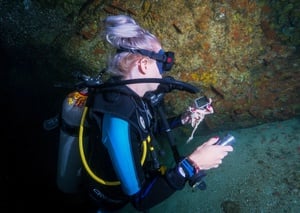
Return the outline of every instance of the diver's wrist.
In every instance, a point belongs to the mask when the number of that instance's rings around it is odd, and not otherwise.
[[[193,164],[188,158],[184,158],[183,160],[179,162],[178,169],[178,171],[182,177],[187,178],[187,179],[191,177],[196,173],[196,169],[193,165]]]

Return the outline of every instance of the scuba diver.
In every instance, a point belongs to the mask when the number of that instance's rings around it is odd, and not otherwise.
[[[163,77],[166,71],[170,71],[174,62],[174,53],[164,51],[157,37],[141,27],[130,17],[125,15],[107,16],[104,21],[105,27],[105,37],[109,44],[116,48],[116,52],[109,61],[106,71],[112,77],[103,83],[99,78],[84,79],[87,87],[68,96],[63,106],[63,110],[61,114],[61,131],[59,152],[57,180],[59,189],[67,193],[82,193],[95,211],[117,211],[130,203],[139,211],[146,211],[165,200],[177,191],[183,189],[187,181],[192,186],[198,185],[205,174],[204,171],[218,167],[227,153],[233,151],[233,147],[217,145],[218,137],[211,138],[198,147],[188,156],[180,156],[177,150],[170,130],[191,123],[194,127],[197,122],[202,121],[205,115],[213,113],[212,100],[208,98],[208,102],[203,109],[192,105],[181,115],[167,119],[162,108],[164,94],[175,89],[191,92],[198,92],[195,88],[188,84],[177,81],[170,77]],[[160,163],[157,151],[157,137],[161,134],[166,134],[169,140],[175,161],[173,168],[167,168]],[[71,129],[80,122],[79,135]],[[74,113],[74,108],[68,107],[74,104],[79,110]],[[70,119],[76,123],[71,124],[66,121]]]

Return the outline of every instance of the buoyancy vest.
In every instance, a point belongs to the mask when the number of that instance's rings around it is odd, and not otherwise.
[[[108,181],[118,181],[115,171],[113,169],[111,161],[107,150],[101,141],[101,133],[102,119],[104,114],[110,114],[126,121],[130,124],[130,130],[137,138],[130,142],[131,148],[133,151],[138,177],[142,184],[145,180],[145,172],[149,168],[143,167],[141,167],[142,149],[142,142],[150,137],[153,124],[153,112],[149,105],[140,97],[136,93],[126,86],[120,86],[100,91],[95,90],[89,105],[88,121],[89,131],[89,139],[85,146],[86,154],[90,167],[95,173],[95,174]],[[89,186],[92,186],[93,190],[96,188],[108,197],[122,200],[126,200],[127,198],[122,192],[120,185],[111,186],[107,186],[97,183],[86,174],[84,175],[89,181]],[[151,158],[147,157],[147,167],[151,164]]]
[[[142,138],[148,135],[151,124],[152,115],[153,111],[147,103],[132,90],[126,86],[121,86],[114,88],[105,90],[101,90],[101,92],[95,94],[93,99],[92,106],[89,111],[96,114],[100,113],[105,114],[103,113],[108,113],[125,120],[131,124],[139,133]]]

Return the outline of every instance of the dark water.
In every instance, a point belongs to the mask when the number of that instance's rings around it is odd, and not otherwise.
[[[1,180],[1,188],[2,196],[6,199],[1,201],[0,212],[23,212],[26,210],[32,212],[42,212],[46,210],[58,212],[73,212],[77,210],[81,212],[81,205],[72,197],[67,196],[58,191],[55,180],[56,176],[56,165],[58,145],[58,138],[59,134],[58,129],[50,131],[45,131],[42,126],[43,121],[54,115],[59,111],[61,102],[68,91],[63,91],[53,87],[51,79],[44,78],[41,71],[37,67],[35,61],[28,60],[26,55],[20,55],[1,48],[1,65],[2,75],[1,82],[3,118],[2,131],[6,137],[3,136],[1,152],[2,165]]]

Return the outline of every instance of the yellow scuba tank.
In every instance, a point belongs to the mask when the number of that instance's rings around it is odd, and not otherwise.
[[[62,104],[61,121],[60,134],[58,155],[57,170],[57,182],[58,188],[62,191],[66,193],[75,193],[78,191],[78,187],[80,183],[81,175],[81,170],[82,166],[79,151],[79,128],[83,111],[86,103],[87,97],[87,89],[80,91],[75,91],[67,95]]]

